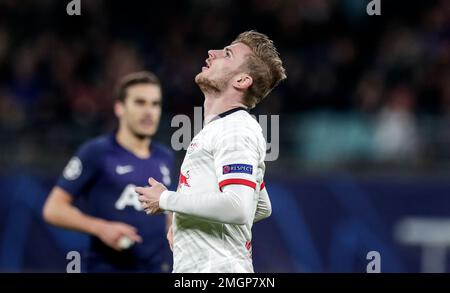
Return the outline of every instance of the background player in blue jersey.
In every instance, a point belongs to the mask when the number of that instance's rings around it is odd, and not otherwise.
[[[91,234],[90,248],[84,255],[86,272],[115,272],[119,271],[140,272],[162,272],[170,270],[168,263],[171,259],[166,240],[166,227],[170,218],[163,215],[149,218],[141,212],[142,208],[134,190],[136,185],[145,185],[149,176],[156,178],[166,185],[171,185],[173,181],[171,177],[174,160],[172,150],[152,140],[160,122],[162,96],[160,83],[157,77],[149,72],[137,72],[124,77],[118,87],[114,111],[119,121],[118,129],[112,133],[92,139],[82,145],[70,160],[45,203],[43,214],[46,221],[57,226]],[[74,205],[74,201],[80,197],[86,197],[89,210],[83,212]]]

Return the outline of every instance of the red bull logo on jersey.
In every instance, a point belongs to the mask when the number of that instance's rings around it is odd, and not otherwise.
[[[251,241],[247,241],[245,244],[245,246],[247,250],[248,251],[250,256],[252,255],[252,245]]]
[[[229,164],[231,165],[227,165],[223,166],[223,174],[236,173],[243,173],[252,174],[253,168],[253,166],[252,165],[244,164]]]
[[[180,173],[178,187],[178,189],[180,189],[182,185],[183,186],[190,187],[188,180],[189,178],[189,171],[187,171],[185,176],[181,171]]]

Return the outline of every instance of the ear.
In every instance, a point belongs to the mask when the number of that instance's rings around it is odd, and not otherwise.
[[[245,73],[240,73],[242,74],[237,75],[234,80],[233,83],[233,87],[235,87],[237,89],[244,90],[248,88],[252,85],[253,81],[251,76]]]
[[[116,101],[114,105],[114,112],[117,118],[119,119],[123,116],[124,110],[124,104],[122,102],[118,101]]]

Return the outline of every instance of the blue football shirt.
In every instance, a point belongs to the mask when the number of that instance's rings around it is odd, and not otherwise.
[[[152,140],[150,148],[151,156],[145,159],[140,158],[118,144],[114,132],[88,141],[82,145],[70,160],[57,182],[57,186],[65,190],[76,199],[85,197],[89,211],[84,211],[89,215],[107,220],[124,222],[137,228],[139,234],[143,239],[143,243],[133,245],[130,249],[118,252],[109,247],[96,237],[91,237],[90,247],[85,256],[86,266],[86,271],[126,271],[159,272],[170,270],[169,265],[171,258],[166,238],[165,227],[165,215],[149,216],[143,211],[134,188],[148,185],[148,178],[152,177],[165,185],[169,189],[174,189],[175,182],[173,169],[174,163],[174,156],[172,150]]]

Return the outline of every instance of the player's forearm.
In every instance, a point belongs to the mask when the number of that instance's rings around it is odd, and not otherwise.
[[[264,219],[270,216],[272,211],[271,203],[266,188],[263,188],[260,192],[258,200],[257,208],[255,214],[254,223],[255,223]]]
[[[79,231],[93,235],[96,235],[100,227],[103,222],[103,220],[83,214],[79,209],[70,204],[66,203],[47,203],[44,209],[44,219],[49,223],[62,228]]]
[[[225,187],[223,192],[220,192],[208,194],[192,195],[169,191],[165,191],[161,197],[160,202],[160,207],[165,210],[182,213],[206,219],[212,221],[229,224],[236,224],[240,225],[248,223],[251,219],[254,208],[252,208],[253,202],[253,189],[246,186],[233,186]]]

